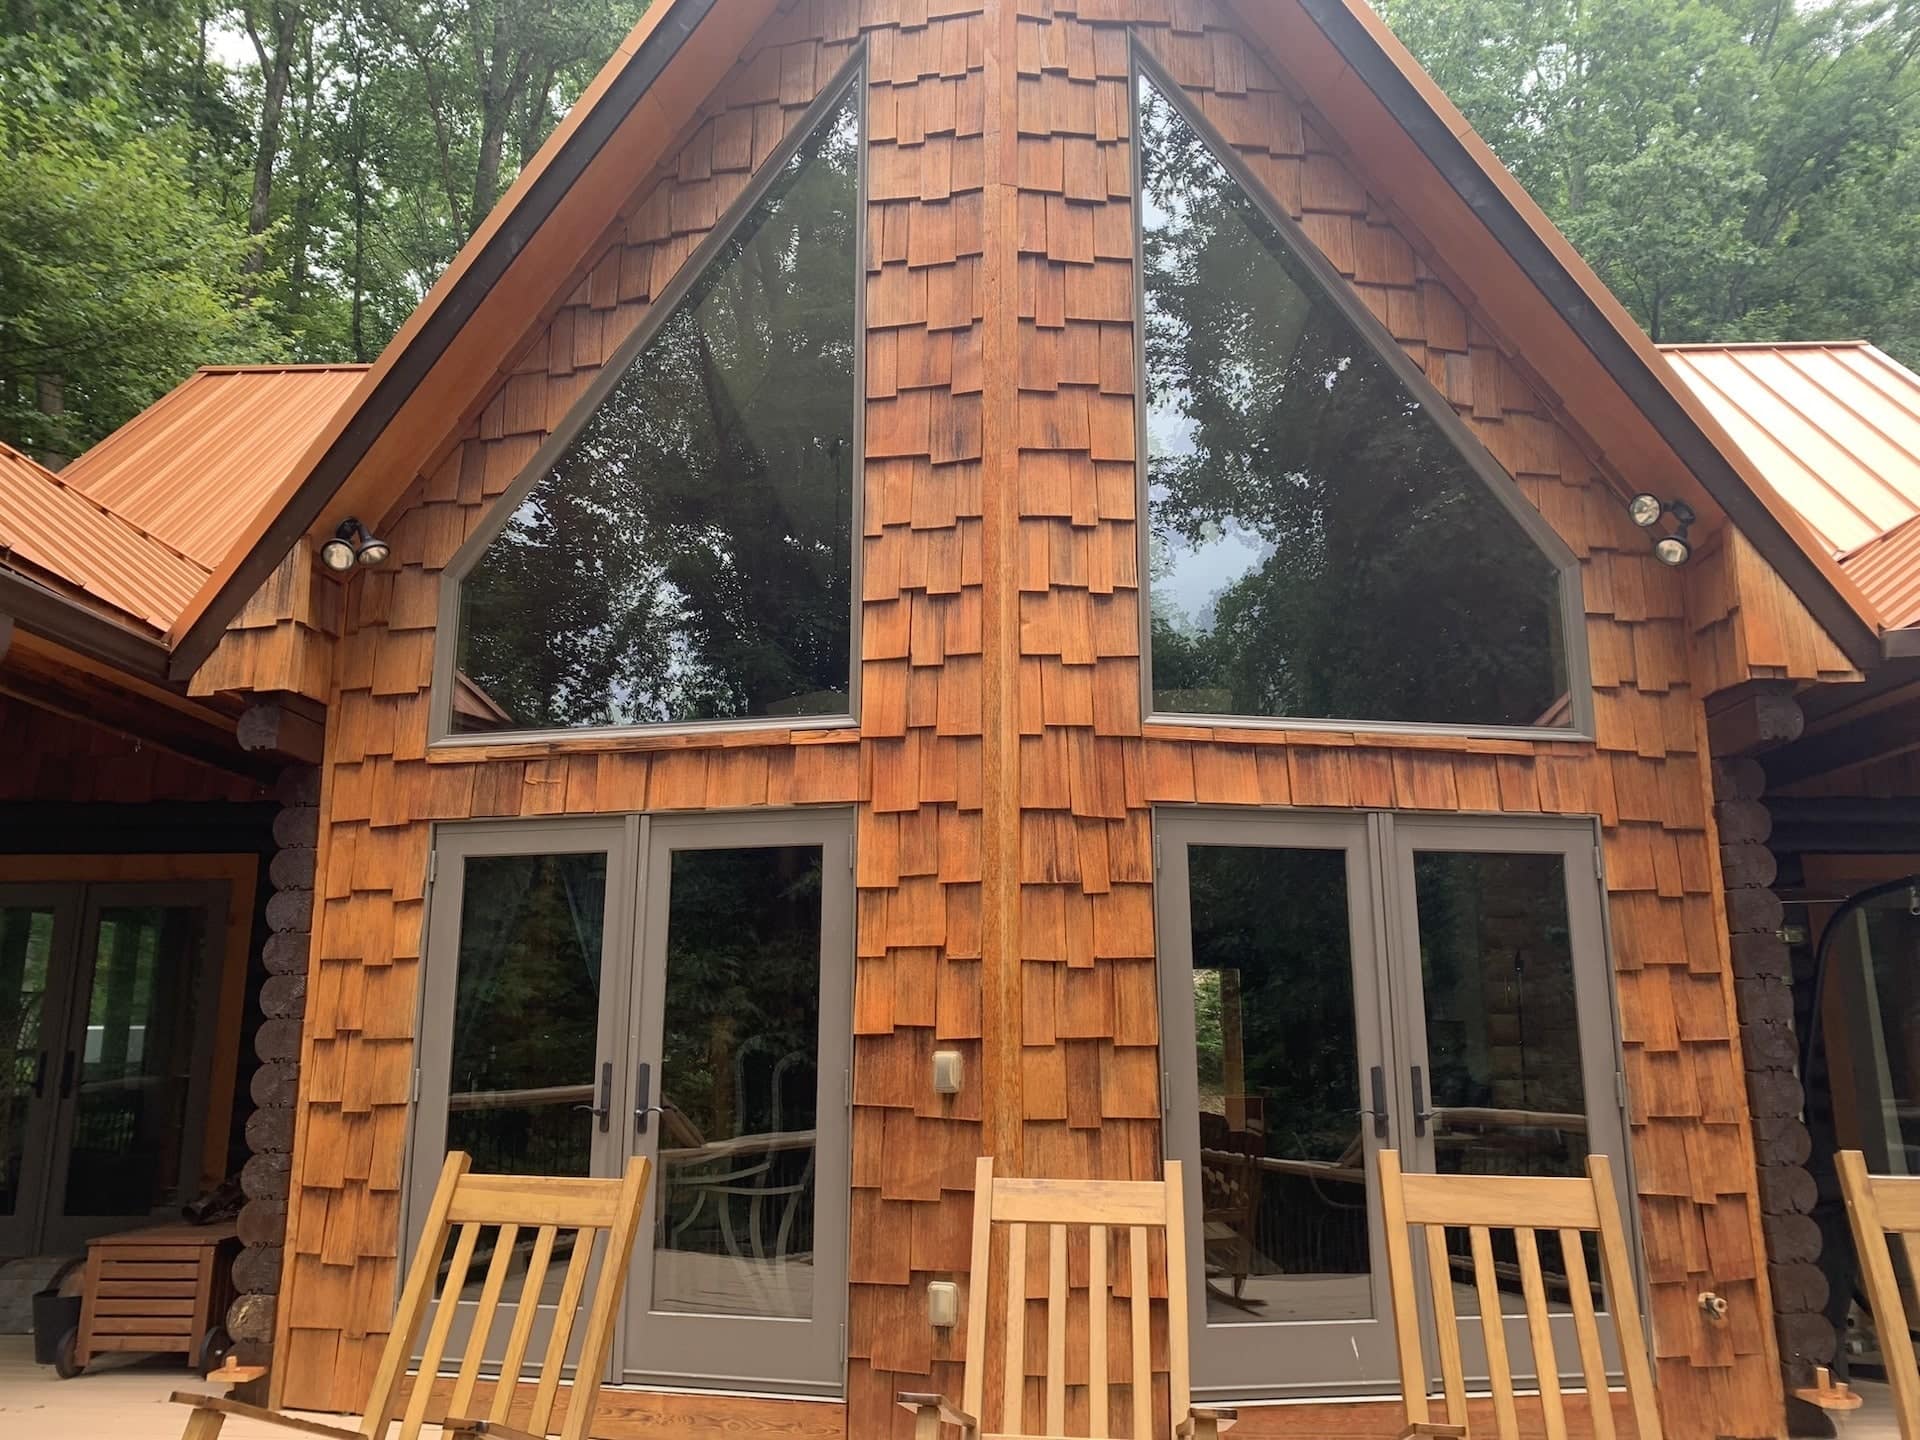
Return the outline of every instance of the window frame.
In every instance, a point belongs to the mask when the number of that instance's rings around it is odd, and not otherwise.
[[[854,353],[852,375],[854,437],[865,435],[866,305],[869,122],[868,47],[863,38],[844,62],[657,297],[640,325],[609,357],[589,386],[493,505],[492,512],[458,548],[440,574],[430,692],[428,749],[435,752],[523,744],[535,747],[565,740],[858,728],[860,712],[865,445],[859,438],[851,448],[848,705],[842,713],[786,717],[762,716],[639,724],[459,731],[452,724],[463,583],[528,495],[547,475],[774,185],[812,132],[851,95],[855,99],[859,149],[856,178],[853,295]]]
[[[1591,742],[1595,737],[1595,715],[1578,556],[1519,491],[1517,482],[1470,429],[1294,219],[1275,203],[1267,188],[1161,64],[1134,38],[1130,43],[1131,174],[1133,213],[1136,524],[1137,571],[1141,579],[1139,608],[1141,713],[1144,726],[1165,725],[1305,731],[1341,730],[1396,734]],[[1144,257],[1144,144],[1137,120],[1141,80],[1150,81],[1184,119],[1317,283],[1325,299],[1336,307],[1428,415],[1482,483],[1514,519],[1555,571],[1570,719],[1566,726],[1510,725],[1394,720],[1368,720],[1337,716],[1267,716],[1158,710],[1153,703],[1152,644],[1150,452],[1147,427],[1146,276]]]

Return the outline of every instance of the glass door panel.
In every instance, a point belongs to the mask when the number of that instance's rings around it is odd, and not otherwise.
[[[70,969],[63,948],[71,944],[71,910],[55,893],[8,886],[0,891],[0,1255],[32,1253],[36,1245],[55,1103],[53,1078],[63,1005],[57,984]]]
[[[1583,1176],[1589,1152],[1608,1154],[1625,1180],[1625,1136],[1613,1079],[1617,1052],[1590,825],[1477,823],[1390,816],[1384,819],[1391,831],[1404,967],[1419,966],[1404,992],[1409,1167],[1453,1174]],[[1516,1375],[1530,1376],[1533,1362],[1511,1234],[1497,1234],[1494,1257],[1504,1276],[1500,1296]],[[1456,1303],[1470,1376],[1484,1362],[1465,1234],[1453,1237]],[[1567,1312],[1566,1271],[1556,1235],[1538,1237],[1551,1311]],[[1580,1384],[1570,1321],[1554,1325],[1569,1384]],[[1588,1240],[1587,1274],[1600,1277],[1597,1248]],[[1632,1214],[1623,1186],[1622,1214]]]
[[[1194,812],[1159,817],[1165,862],[1160,885],[1164,1039],[1169,1056],[1193,1056],[1193,1063],[1169,1065],[1169,1151],[1187,1165],[1190,1225],[1194,1386],[1202,1394],[1251,1398],[1332,1386],[1346,1393],[1391,1387],[1396,1372],[1386,1327],[1371,1156],[1381,1141],[1372,1111],[1384,1108],[1384,995],[1376,970],[1374,883],[1365,818],[1244,819]]]
[[[843,816],[650,820],[633,1123],[637,1147],[655,1158],[645,1258],[632,1283],[625,1371],[629,1379],[801,1392],[836,1393],[841,1383],[847,1202],[847,1116],[853,903],[848,826]]]
[[[58,1062],[57,1091],[64,1108],[60,1124],[64,1171],[50,1197],[42,1244],[56,1249],[92,1234],[148,1220],[189,1199],[201,1180],[197,1171],[212,1027],[201,1023],[212,980],[209,943],[222,912],[210,886],[187,900],[178,886],[93,886],[88,895],[67,1045]]]

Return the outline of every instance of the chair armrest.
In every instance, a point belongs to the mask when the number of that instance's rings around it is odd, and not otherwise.
[[[543,1436],[535,1436],[527,1432],[502,1423],[485,1419],[449,1418],[442,1423],[442,1440],[459,1440],[463,1437],[485,1437],[489,1440],[548,1440]]]
[[[199,1410],[214,1411],[275,1426],[326,1440],[366,1440],[361,1432],[289,1415],[225,1397],[194,1392],[173,1392],[170,1401]]]
[[[1215,1408],[1193,1407],[1188,1416],[1177,1424],[1174,1434],[1182,1440],[1192,1437],[1218,1436],[1231,1428],[1238,1420],[1237,1410],[1229,1408]]]
[[[978,1420],[953,1406],[941,1394],[901,1392],[896,1395],[896,1403],[902,1408],[917,1414],[922,1414],[930,1411],[936,1413],[942,1422],[956,1426],[969,1433],[978,1431]]]
[[[1468,1426],[1438,1422],[1411,1422],[1402,1430],[1399,1440],[1467,1440]]]

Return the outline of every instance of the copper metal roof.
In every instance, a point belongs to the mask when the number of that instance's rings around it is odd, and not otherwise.
[[[363,365],[205,368],[69,464],[61,473],[63,481],[195,560],[208,572],[216,570],[368,368]]]
[[[1802,516],[1891,628],[1920,624],[1920,527],[1910,523],[1920,516],[1920,378],[1865,341],[1662,346],[1669,362],[1772,485]]]
[[[60,591],[81,594],[162,633],[203,584],[209,570],[96,502],[22,453],[0,443],[0,562]]]

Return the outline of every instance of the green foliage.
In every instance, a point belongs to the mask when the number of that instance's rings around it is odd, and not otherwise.
[[[1866,337],[1910,363],[1920,362],[1920,71],[1920,5],[1910,0],[1374,0],[1376,6],[1509,167],[1653,336],[1660,341]]]

